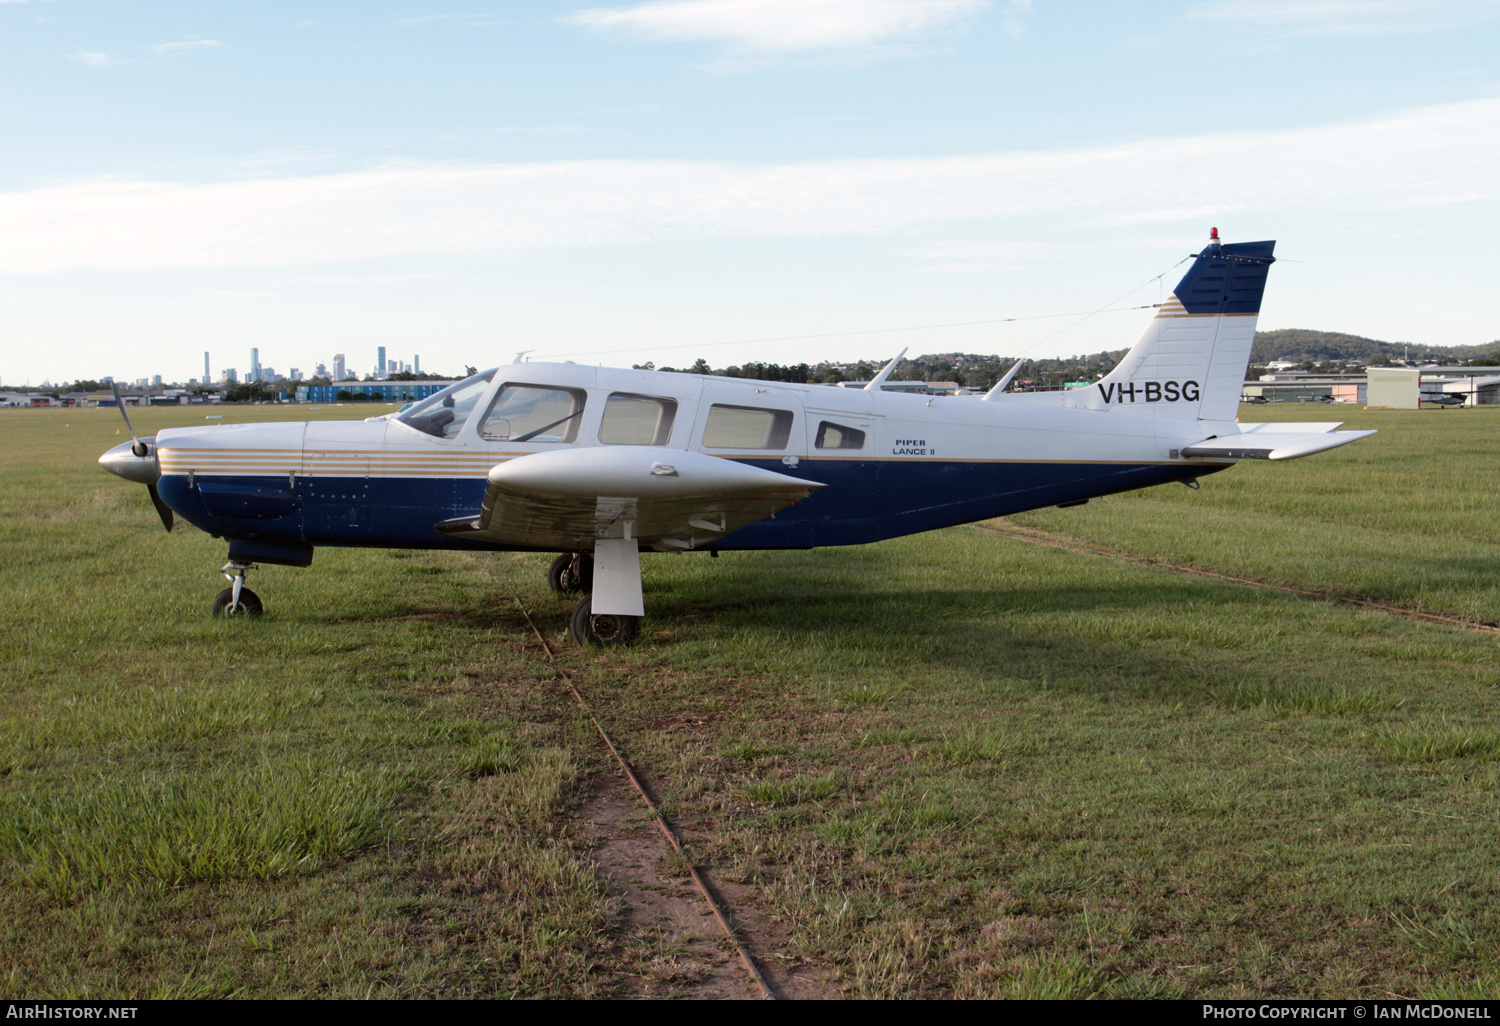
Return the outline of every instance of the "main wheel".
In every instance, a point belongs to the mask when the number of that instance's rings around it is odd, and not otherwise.
[[[233,588],[226,588],[217,595],[212,605],[212,613],[214,617],[242,616],[259,617],[263,612],[262,602],[254,592],[242,586],[238,605],[231,607],[233,596]]]
[[[593,573],[593,557],[586,553],[565,553],[554,560],[549,568],[548,579],[551,590],[558,594],[573,594],[586,593],[591,589]]]
[[[641,617],[615,614],[592,614],[592,596],[586,596],[575,609],[571,619],[570,631],[575,641],[581,646],[604,647],[626,644],[634,640],[639,632]]]

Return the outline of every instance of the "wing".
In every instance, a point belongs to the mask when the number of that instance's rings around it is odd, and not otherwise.
[[[589,549],[599,538],[633,538],[657,550],[690,549],[709,545],[745,525],[774,515],[824,485],[725,459],[675,449],[637,446],[601,446],[558,450],[514,458],[491,469],[480,515],[437,523],[436,530],[456,538],[541,549],[570,550]]]

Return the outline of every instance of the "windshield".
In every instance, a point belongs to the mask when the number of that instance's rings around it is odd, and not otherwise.
[[[486,390],[497,369],[491,369],[458,382],[418,403],[409,409],[395,415],[394,419],[414,429],[435,437],[446,438],[456,437]]]

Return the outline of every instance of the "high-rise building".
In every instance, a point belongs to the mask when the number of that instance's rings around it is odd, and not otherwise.
[[[236,368],[227,368],[221,371],[221,381],[224,383],[238,383]]]
[[[383,345],[377,348],[377,361],[374,375],[378,378],[384,378],[386,374],[386,349]]]
[[[163,381],[162,375],[157,374],[152,377],[152,387],[158,388],[162,387]]]
[[[212,380],[210,370],[210,355],[208,351],[204,351],[204,375],[202,380],[205,385],[209,384]]]
[[[334,369],[332,379],[334,381],[341,381],[346,379],[345,355],[341,353],[337,353],[333,359]]]
[[[315,366],[315,376],[321,378],[328,377],[328,371],[326,365],[322,362],[318,362]]]
[[[421,373],[420,366],[420,355],[414,355],[414,359],[413,363],[414,373],[419,374]]]
[[[288,372],[288,380],[296,381],[301,379],[300,369],[296,368],[291,368]]]
[[[249,382],[257,382],[261,380],[261,368],[258,353],[258,348],[251,348]]]

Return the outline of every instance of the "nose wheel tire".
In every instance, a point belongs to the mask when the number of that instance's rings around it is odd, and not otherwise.
[[[217,617],[243,616],[258,617],[264,612],[262,602],[256,594],[247,588],[241,588],[238,605],[233,605],[233,588],[226,588],[217,595],[212,605],[212,616]]]
[[[582,647],[608,647],[627,644],[634,640],[639,632],[641,617],[615,614],[592,614],[592,596],[586,596],[576,607],[571,619],[570,632],[575,641]]]
[[[548,578],[550,589],[557,594],[575,594],[586,593],[591,590],[593,574],[593,557],[586,553],[564,553],[556,558],[549,567]]]

